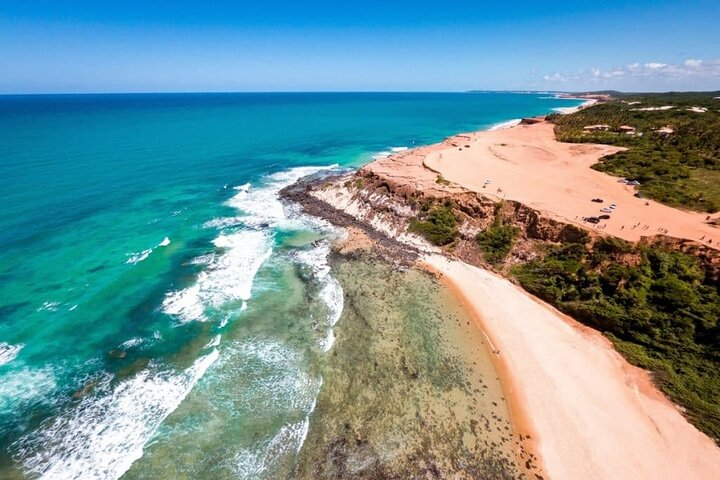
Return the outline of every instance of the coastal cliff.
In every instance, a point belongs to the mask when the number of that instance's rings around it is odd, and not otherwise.
[[[280,192],[284,198],[301,204],[308,213],[328,219],[338,226],[359,226],[372,234],[373,238],[387,247],[391,246],[411,257],[418,253],[437,253],[441,251],[446,255],[473,265],[507,273],[512,265],[537,258],[537,248],[543,244],[593,243],[604,235],[590,229],[586,230],[554,218],[541,211],[514,200],[498,201],[438,178],[432,186],[415,183],[404,177],[394,177],[378,174],[366,167],[354,173],[298,183]],[[458,235],[451,245],[441,247],[433,245],[409,230],[411,220],[418,217],[429,205],[449,205],[458,220]],[[696,256],[712,280],[720,280],[720,252],[699,242],[658,235],[649,235],[639,240],[638,245],[657,246]],[[488,262],[477,247],[476,235],[490,228],[499,217],[504,224],[518,228],[518,233],[504,262]],[[636,263],[637,256],[628,254],[626,258],[628,264]]]

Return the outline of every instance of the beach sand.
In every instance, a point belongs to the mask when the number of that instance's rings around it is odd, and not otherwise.
[[[426,257],[426,262],[452,286],[469,309],[475,311],[478,324],[489,336],[503,376],[503,387],[513,413],[513,423],[531,433],[535,448],[549,477],[554,480],[601,479],[715,479],[720,471],[720,448],[685,420],[677,407],[665,398],[652,384],[646,372],[628,364],[599,332],[582,325],[528,294],[501,276],[437,255]]]
[[[641,237],[658,235],[667,230],[666,236],[698,241],[715,248],[720,248],[720,229],[705,222],[707,214],[685,211],[667,206],[651,200],[635,198],[635,188],[619,182],[617,178],[589,168],[601,158],[623,149],[605,145],[564,143],[556,141],[551,122],[542,122],[530,125],[520,125],[509,128],[461,135],[452,137],[441,144],[420,149],[405,156],[406,160],[422,161],[425,167],[433,171],[417,176],[434,180],[438,174],[450,181],[491,198],[515,200],[541,211],[553,218],[632,241],[638,241]],[[602,215],[600,209],[614,203],[618,206],[608,219],[597,225],[583,222],[582,217]],[[381,170],[383,161],[369,165],[370,169]],[[604,203],[593,203],[592,198],[602,198]],[[388,162],[387,168],[397,167]]]

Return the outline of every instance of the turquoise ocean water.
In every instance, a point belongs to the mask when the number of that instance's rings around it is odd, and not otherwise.
[[[330,241],[336,232],[328,225],[278,201],[277,191],[301,177],[324,169],[357,167],[383,152],[434,142],[456,132],[486,128],[514,118],[545,113],[580,103],[541,94],[488,93],[428,94],[326,94],[207,94],[0,96],[0,471],[0,478],[269,478],[294,461],[307,432],[309,416],[323,382],[317,364],[333,346],[332,328],[343,308],[343,291],[326,264]]]

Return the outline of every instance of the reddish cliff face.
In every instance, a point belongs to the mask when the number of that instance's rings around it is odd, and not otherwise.
[[[459,239],[442,249],[445,253],[471,264],[506,272],[512,265],[537,258],[543,245],[572,242],[593,243],[602,235],[596,231],[586,230],[551,217],[544,213],[513,200],[499,202],[445,181],[433,172],[423,171],[421,175],[405,176],[392,175],[392,169],[379,171],[370,164],[353,174],[305,184],[295,189],[293,195],[286,195],[301,203],[310,211],[343,226],[353,224],[390,238],[406,235],[411,218],[418,216],[424,206],[431,204],[450,205],[458,220]],[[511,225],[519,230],[510,254],[502,264],[491,265],[483,259],[475,241],[475,236],[492,225],[498,217],[504,225]],[[720,279],[720,252],[696,242],[657,235],[645,237],[639,243],[649,245],[662,245],[668,248],[692,254],[699,258],[713,279]],[[628,265],[635,263],[638,259],[629,254],[626,259]],[[416,162],[407,156],[407,163]],[[397,160],[403,162],[402,156]]]

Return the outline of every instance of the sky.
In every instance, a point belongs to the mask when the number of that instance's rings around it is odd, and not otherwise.
[[[410,91],[541,90],[577,91],[613,89],[627,91],[720,90],[720,0],[550,1],[489,1],[387,0],[382,2],[330,0],[197,1],[177,0],[74,1],[60,0],[0,0],[0,93],[280,91]]]

